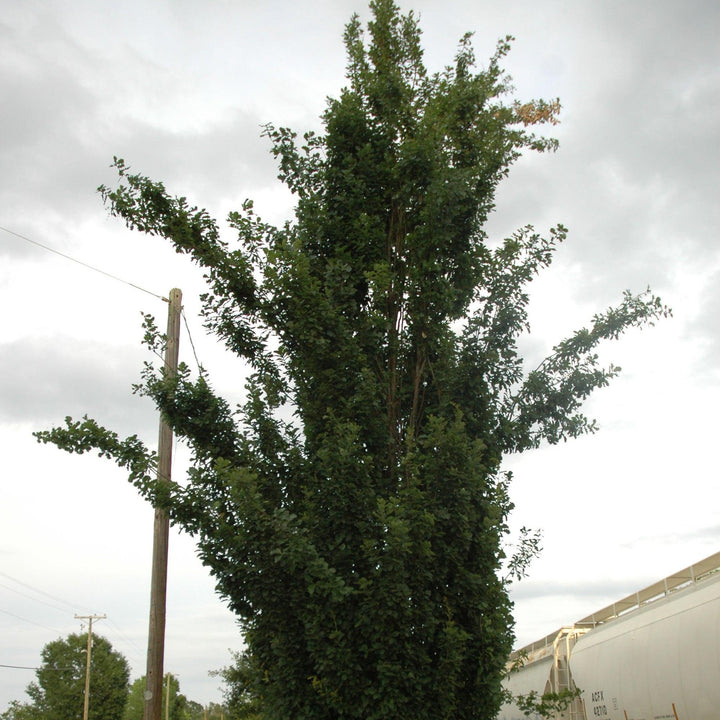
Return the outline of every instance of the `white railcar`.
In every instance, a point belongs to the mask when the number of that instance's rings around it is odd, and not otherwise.
[[[513,661],[523,654],[527,658],[519,671],[510,674],[506,686],[515,695],[578,688],[582,691],[581,699],[556,718],[572,720],[718,720],[720,716],[720,552],[603,609],[515,653]],[[504,705],[498,720],[524,720],[524,716],[515,705]]]

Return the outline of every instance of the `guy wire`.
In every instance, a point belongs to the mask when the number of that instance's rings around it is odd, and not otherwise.
[[[119,282],[123,283],[148,294],[154,297],[167,302],[166,298],[162,296],[121,278],[68,255],[21,234],[0,225],[0,229],[19,238],[64,258]]]

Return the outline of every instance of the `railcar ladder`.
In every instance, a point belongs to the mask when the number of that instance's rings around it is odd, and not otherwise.
[[[586,630],[569,627],[561,629],[554,642],[554,692],[572,691],[576,689],[570,669],[569,662],[572,649],[578,637],[586,632]],[[568,707],[559,717],[563,720],[587,720],[583,700],[579,698],[575,698]]]

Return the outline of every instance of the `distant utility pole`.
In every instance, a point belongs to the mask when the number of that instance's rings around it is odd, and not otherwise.
[[[170,673],[166,673],[165,678],[166,676],[166,686],[165,693],[166,691],[165,702],[165,720],[169,720],[170,696],[170,683],[172,676]]]
[[[161,720],[166,606],[167,576],[169,533],[169,521],[166,511],[156,507],[154,521],[153,550],[149,627],[143,720]],[[180,323],[182,304],[182,292],[178,289],[171,289],[169,296],[169,303],[164,364],[166,376],[171,377],[177,374],[179,348]],[[158,451],[158,481],[169,482],[171,477],[172,451],[173,434],[171,429],[161,417],[160,421]]]
[[[80,616],[76,614],[74,619],[81,619],[88,620],[88,626],[86,658],[86,671],[84,697],[84,701],[83,720],[88,720],[89,706],[90,675],[92,643],[92,626],[93,620],[106,618],[106,614],[99,615]]]
[[[168,720],[169,716],[169,702],[170,680],[170,675],[168,672],[166,675],[166,684],[165,707],[165,720]]]

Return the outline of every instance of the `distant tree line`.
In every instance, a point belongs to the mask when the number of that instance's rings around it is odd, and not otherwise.
[[[0,716],[0,720],[77,720],[83,713],[86,669],[87,636],[83,634],[72,634],[65,638],[60,638],[45,645],[41,654],[41,663],[36,672],[36,679],[25,689],[30,702],[13,701]],[[88,720],[142,720],[145,676],[138,678],[131,683],[129,665],[125,657],[113,648],[110,642],[103,637],[92,634],[91,675]],[[208,707],[189,699],[181,692],[178,678],[171,674],[166,674],[164,686],[162,717],[171,720],[230,720],[237,717],[226,704],[211,703]],[[217,671],[215,675],[224,678],[229,671]]]

